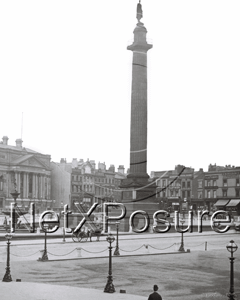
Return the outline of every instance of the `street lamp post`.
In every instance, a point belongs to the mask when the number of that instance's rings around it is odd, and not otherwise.
[[[120,222],[116,222],[116,229],[117,233],[116,246],[114,253],[115,256],[119,256],[120,254],[119,250],[119,246],[118,239],[119,233],[118,229],[119,231],[119,226]]]
[[[45,231],[44,229],[45,234],[44,239],[44,249],[42,255],[42,257],[37,260],[42,261],[46,261],[48,260],[47,249],[47,234],[48,224],[44,224],[44,227]]]
[[[230,286],[229,293],[227,295],[229,300],[233,300],[236,299],[236,296],[234,292],[234,259],[233,254],[236,250],[237,252],[238,247],[234,242],[232,239],[229,244],[226,246],[227,250],[231,253],[231,257],[229,257],[230,263]]]
[[[16,231],[15,230],[16,225],[15,214],[16,201],[17,197],[21,194],[17,192],[16,187],[16,181],[14,184],[15,188],[14,192],[10,193],[12,196],[14,200],[14,208],[12,216],[11,215],[12,229],[13,231],[12,232]]]
[[[2,281],[5,282],[11,282],[12,280],[11,274],[10,271],[10,240],[12,237],[13,236],[9,233],[8,232],[5,236],[5,237],[7,240],[7,257],[6,272],[4,276]]]
[[[113,243],[115,239],[114,236],[111,235],[111,232],[106,239],[109,243],[109,265],[108,280],[104,290],[104,292],[110,293],[114,293],[115,292],[115,288],[113,284],[112,271],[112,248],[111,244]]]
[[[180,247],[178,251],[185,252],[184,246],[183,235],[183,225],[185,222],[183,219],[181,220],[180,221],[182,225],[181,239],[181,243]]]

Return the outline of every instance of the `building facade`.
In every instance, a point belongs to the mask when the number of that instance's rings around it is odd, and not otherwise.
[[[94,160],[89,160],[85,161],[82,159],[78,160],[74,158],[71,163],[67,163],[65,159],[61,159],[60,163],[51,162],[52,170],[52,196],[58,206],[62,208],[64,204],[68,204],[70,209],[77,212],[77,209],[75,203],[81,203],[87,210],[93,203],[97,202],[101,204],[104,202],[117,202],[120,200],[121,194],[119,187],[121,180],[125,178],[124,166],[120,165],[116,172],[114,164],[107,169],[105,163],[100,163],[99,161],[97,168]]]
[[[193,189],[194,185],[193,186],[194,176],[194,169],[190,168],[186,168],[181,165],[177,165],[174,170],[165,171],[151,172],[151,176],[155,179],[157,184],[157,188],[156,197],[159,202],[161,209],[167,209],[171,211],[176,210],[180,210],[181,212],[182,207],[186,207],[186,205],[190,206],[192,202],[194,195]]]
[[[4,136],[0,145],[0,210],[5,211],[10,211],[10,205],[13,201],[13,197],[11,195],[15,188],[18,191],[19,195],[17,199],[17,204],[20,209],[27,211],[31,202],[35,202],[36,211],[39,212],[45,210],[53,205],[51,197],[51,175],[50,162],[51,158],[50,155],[42,154],[22,146],[23,141],[20,139],[16,139],[16,145],[14,146],[8,144],[8,137]]]
[[[232,165],[226,165],[225,167],[221,166],[213,165],[210,164],[208,168],[208,172],[205,173],[204,180],[205,191],[204,195],[205,201],[209,203],[208,207],[212,208],[214,210],[220,208],[225,209],[230,211],[234,214],[240,214],[240,167],[230,166]],[[220,205],[217,204],[221,201],[218,200],[222,200]]]
[[[225,209],[231,211],[240,215],[240,167],[237,167],[228,165],[224,167],[210,164],[206,173],[201,169],[197,172],[192,168],[186,168],[181,165],[176,165],[175,170],[151,172],[151,176],[157,181],[157,197],[162,208],[172,210],[181,210],[184,205],[187,209],[198,210],[208,209],[211,213],[219,209]]]

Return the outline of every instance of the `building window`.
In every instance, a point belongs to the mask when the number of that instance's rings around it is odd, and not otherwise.
[[[201,199],[202,197],[202,192],[198,192],[198,199]]]
[[[182,188],[185,188],[185,181],[183,181],[182,184]]]
[[[185,191],[182,191],[182,198],[185,198]]]
[[[223,197],[227,197],[227,189],[223,189]]]
[[[191,187],[190,182],[189,180],[187,183],[187,188],[190,188]]]
[[[211,191],[208,191],[207,194],[207,198],[211,198]]]
[[[162,180],[162,186],[165,187],[165,180]]]
[[[190,191],[187,191],[187,198],[190,198]]]
[[[213,180],[213,186],[217,186],[217,181],[215,180]]]
[[[0,176],[0,191],[4,190],[3,189],[3,176],[4,175]]]
[[[178,190],[177,189],[175,193],[177,198],[179,195]]]
[[[198,181],[198,188],[202,188],[202,181]]]
[[[207,182],[207,186],[211,186],[211,181],[209,179]]]
[[[227,183],[227,179],[223,179],[223,186],[228,186]]]
[[[237,178],[236,181],[236,186],[239,186],[239,178]]]
[[[236,189],[236,197],[239,197],[239,189]]]
[[[213,197],[216,198],[217,197],[217,193],[216,192],[218,191],[214,190],[213,193]]]

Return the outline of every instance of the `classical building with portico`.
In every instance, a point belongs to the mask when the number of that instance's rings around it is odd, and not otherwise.
[[[13,202],[13,198],[11,194],[15,188],[18,191],[19,195],[17,199],[17,205],[25,211],[29,209],[30,202],[34,202],[36,207],[36,211],[40,212],[52,207],[53,205],[53,200],[51,200],[51,175],[50,162],[51,158],[50,155],[42,154],[27,148],[23,147],[21,139],[17,139],[15,146],[9,145],[7,136],[4,136],[0,145],[0,211],[8,211],[10,208],[10,204]]]

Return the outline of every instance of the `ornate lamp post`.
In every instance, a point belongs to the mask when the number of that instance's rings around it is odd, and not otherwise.
[[[234,259],[233,254],[236,250],[237,252],[238,247],[234,242],[232,239],[229,244],[226,246],[227,250],[231,253],[231,257],[229,257],[230,263],[230,287],[228,295],[227,293],[228,299],[232,300],[236,299],[236,296],[234,292]]]
[[[119,256],[120,254],[119,250],[118,235],[118,231],[120,222],[116,222],[116,229],[117,233],[116,246],[114,253],[115,256]]]
[[[45,233],[44,240],[44,249],[42,255],[42,257],[37,260],[39,261],[46,261],[48,260],[47,249],[47,230],[49,225],[48,224],[44,224]]]
[[[111,244],[114,242],[115,238],[110,234],[109,234],[106,240],[108,241],[110,245],[109,246],[109,265],[108,280],[104,290],[104,292],[110,293],[114,293],[115,292],[115,288],[113,284],[112,271],[112,248]]]
[[[6,272],[4,276],[2,281],[5,282],[11,282],[12,280],[12,279],[10,271],[10,240],[12,237],[13,236],[9,233],[8,232],[5,236],[5,237],[7,240],[7,259]]]
[[[181,233],[181,243],[180,247],[178,251],[185,252],[184,246],[183,235],[183,230]],[[183,225],[185,222],[183,219],[181,220],[180,221],[182,225],[182,231],[183,229]]]
[[[14,200],[14,209],[11,217],[12,227],[13,232],[15,232],[16,222],[15,217],[15,213],[16,201],[17,197],[21,194],[17,192],[16,187],[16,179],[14,183],[14,188],[15,188],[14,192],[10,193],[12,196]]]

